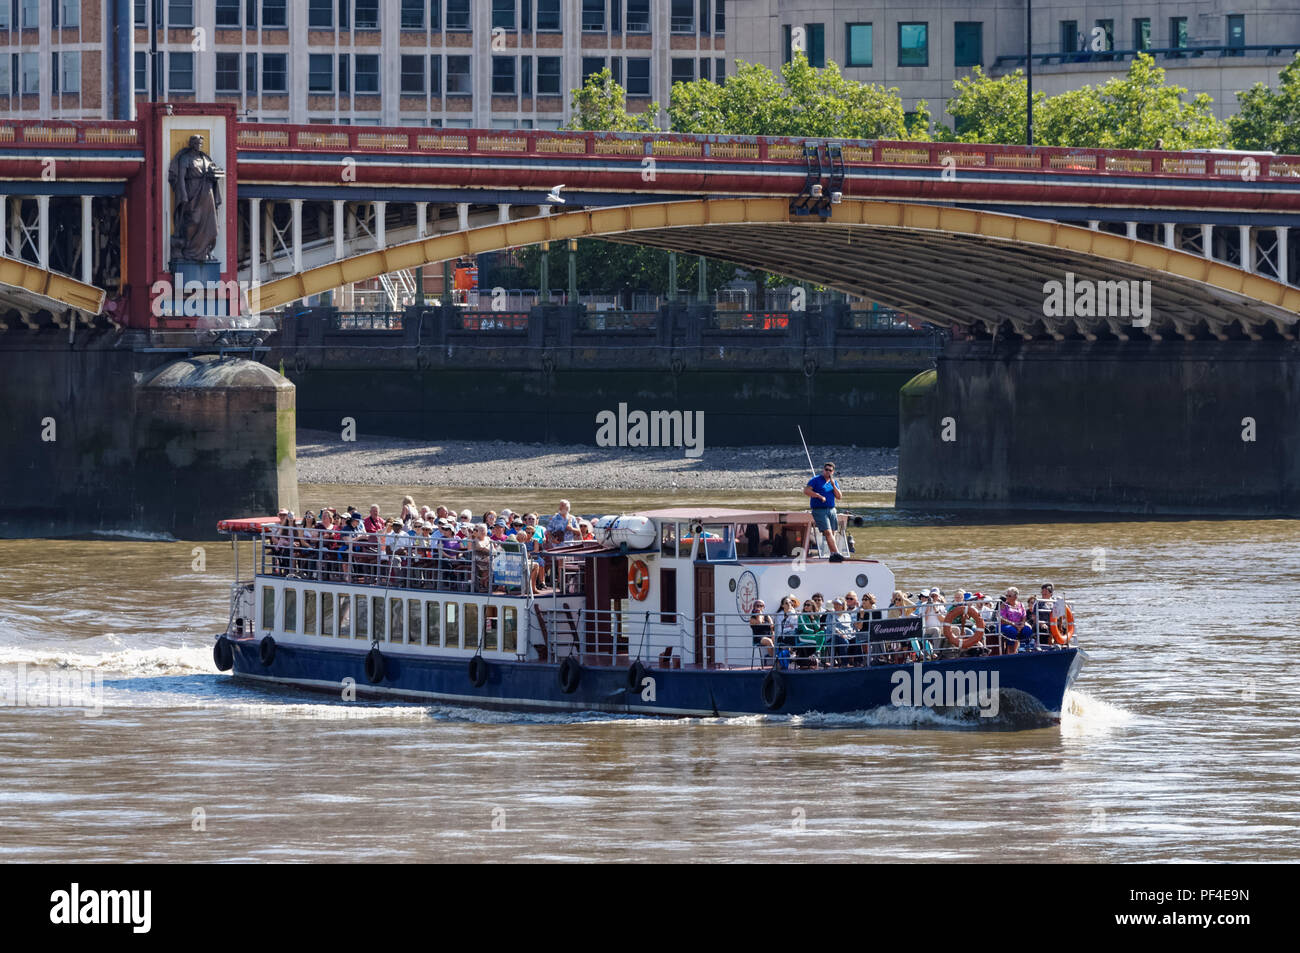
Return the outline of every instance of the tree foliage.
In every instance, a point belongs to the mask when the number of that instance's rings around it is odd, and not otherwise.
[[[1239,112],[1228,120],[1233,148],[1248,150],[1272,151],[1285,154],[1300,154],[1300,53],[1295,59],[1280,71],[1277,91],[1262,83],[1256,83],[1252,88],[1237,93]]]
[[[661,249],[590,239],[579,239],[576,254],[577,283],[581,293],[612,291],[641,292],[663,296],[669,291],[669,253]],[[568,252],[566,243],[552,243],[549,252],[543,252],[539,246],[530,246],[519,250],[516,255],[521,270],[519,287],[541,288],[540,264],[543,254],[548,255],[549,284],[553,290],[568,288]],[[698,287],[698,257],[693,255],[678,254],[678,291],[684,297],[694,297]],[[710,295],[735,276],[736,265],[709,259],[706,270],[706,289]]]
[[[721,84],[706,80],[673,84],[668,112],[673,131],[686,133],[879,139],[924,139],[930,134],[930,114],[924,101],[919,103],[910,127],[897,89],[846,79],[833,61],[823,69],[811,67],[803,54],[797,52],[791,62],[784,65],[779,76],[763,65],[738,61],[738,68]]]
[[[1138,54],[1125,77],[1113,77],[1097,87],[1087,86],[1050,97],[1037,92],[1034,99],[1035,145],[1124,149],[1170,149],[1213,148],[1225,143],[1227,128],[1212,112],[1212,98],[1202,92],[1187,100],[1187,88],[1167,84],[1164,71],[1148,54]],[[957,133],[946,129],[947,136],[961,142],[1024,143],[1026,82],[1021,70],[995,80],[976,68],[971,75],[953,83],[958,96],[948,102],[948,110],[957,120]]]
[[[660,131],[655,123],[660,104],[653,102],[641,113],[628,113],[626,90],[613,80],[610,68],[606,67],[588,77],[582,87],[571,91],[571,118],[564,128],[575,131],[654,132]]]

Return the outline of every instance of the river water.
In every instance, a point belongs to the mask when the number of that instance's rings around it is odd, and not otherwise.
[[[1295,523],[1286,521],[992,522],[969,516],[896,513],[886,497],[857,498],[868,524],[855,532],[858,551],[888,562],[902,585],[1034,590],[1049,578],[1074,601],[1082,644],[1090,654],[1060,727],[1018,732],[963,731],[931,713],[681,720],[595,716],[519,716],[416,705],[342,703],[307,694],[241,686],[211,666],[211,637],[225,625],[232,568],[229,544],[106,538],[0,544],[0,859],[29,861],[828,860],[927,861],[1300,861],[1300,688],[1294,675],[1300,616],[1290,602],[1300,583]],[[492,491],[442,490],[442,499],[480,511],[491,504],[553,513],[558,491]],[[408,487],[302,487],[303,506],[380,502],[391,512]],[[643,494],[636,500],[574,491],[575,511],[600,513],[682,500]],[[92,680],[85,695],[60,699],[49,684],[52,673]],[[791,505],[785,497],[714,495],[718,504]]]

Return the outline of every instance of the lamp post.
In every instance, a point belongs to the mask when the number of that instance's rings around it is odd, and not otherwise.
[[[1026,60],[1027,104],[1026,145],[1032,146],[1034,142],[1033,131],[1033,71],[1032,48],[1032,0],[1026,0]]]

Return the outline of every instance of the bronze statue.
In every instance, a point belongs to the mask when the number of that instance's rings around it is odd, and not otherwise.
[[[190,137],[188,145],[176,154],[169,166],[168,181],[173,191],[174,200],[171,251],[173,259],[196,261],[209,261],[217,238],[217,214],[221,201],[218,183],[226,173],[202,150],[203,136],[195,135]]]

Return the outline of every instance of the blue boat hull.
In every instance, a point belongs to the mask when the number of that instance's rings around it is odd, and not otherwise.
[[[673,716],[735,716],[757,714],[851,713],[887,707],[953,708],[952,699],[923,694],[921,686],[973,673],[997,692],[999,718],[971,718],[972,726],[1002,727],[1011,719],[1046,724],[1058,719],[1066,690],[1073,681],[1083,660],[1075,647],[1007,656],[939,660],[913,665],[894,665],[812,671],[788,670],[779,672],[780,692],[763,684],[769,673],[762,670],[707,670],[647,668],[644,674],[654,682],[630,689],[628,668],[583,666],[575,689],[563,692],[559,664],[486,659],[486,679],[478,687],[471,681],[467,657],[436,657],[384,651],[384,675],[376,685],[367,681],[365,661],[368,646],[327,648],[279,643],[269,666],[260,661],[258,640],[233,641],[233,671],[237,677],[287,684],[340,696],[349,680],[359,698],[387,698],[526,712],[595,712]]]

